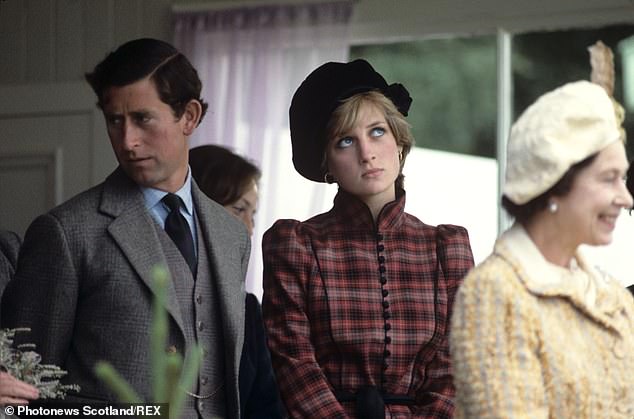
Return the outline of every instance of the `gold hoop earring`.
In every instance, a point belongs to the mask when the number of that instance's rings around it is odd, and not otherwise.
[[[324,175],[324,182],[328,184],[333,184],[335,181],[335,179],[333,175],[328,172],[327,171]]]

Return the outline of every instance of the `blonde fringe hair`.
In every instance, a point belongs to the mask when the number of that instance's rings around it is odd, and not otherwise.
[[[397,146],[402,147],[402,156],[399,173],[395,183],[397,188],[403,188],[404,178],[402,172],[406,158],[415,142],[410,125],[402,114],[397,109],[391,100],[381,93],[376,91],[370,91],[357,94],[346,99],[334,110],[326,127],[326,150],[332,139],[339,138],[347,132],[351,130],[358,121],[360,109],[362,104],[369,104],[374,106],[383,112],[388,126],[396,141]],[[325,173],[327,170],[327,153],[325,150],[322,160],[322,168]]]

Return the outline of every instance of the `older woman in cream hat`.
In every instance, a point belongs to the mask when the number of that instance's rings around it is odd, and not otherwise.
[[[486,418],[634,418],[634,304],[631,295],[616,281],[585,260],[578,250],[580,244],[603,245],[610,243],[617,218],[624,208],[632,207],[632,197],[626,188],[624,180],[628,167],[623,138],[612,100],[603,88],[594,83],[581,81],[567,84],[542,96],[521,115],[512,128],[508,145],[507,170],[503,193],[503,206],[515,219],[515,224],[498,239],[491,255],[468,274],[456,297],[451,326],[450,346],[455,380],[457,417]]]

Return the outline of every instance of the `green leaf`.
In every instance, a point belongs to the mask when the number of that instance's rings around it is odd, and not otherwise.
[[[155,298],[153,306],[153,319],[150,349],[153,378],[153,385],[154,401],[158,403],[166,402],[168,398],[166,390],[166,383],[165,379],[166,371],[166,359],[165,348],[167,340],[168,328],[167,314],[165,309],[166,303],[167,286],[170,280],[170,276],[168,270],[162,266],[158,266],[153,269],[152,275],[155,283],[154,292]]]
[[[95,373],[99,379],[101,379],[111,390],[115,392],[120,401],[126,403],[141,403],[143,402],[141,398],[123,377],[116,371],[112,365],[104,361],[98,361],[95,367]]]
[[[173,392],[170,404],[170,417],[177,417],[176,415],[172,415],[172,412],[179,412],[184,402],[187,395],[184,391],[185,390],[191,391],[196,380],[202,359],[202,348],[197,345],[190,351],[189,351],[185,359],[185,363],[181,372],[180,379],[177,390]]]

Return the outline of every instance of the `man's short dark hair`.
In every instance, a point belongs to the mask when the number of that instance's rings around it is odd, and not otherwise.
[[[186,105],[193,99],[199,101],[202,107],[201,121],[204,116],[208,106],[200,96],[202,85],[197,72],[186,57],[170,44],[156,39],[144,38],[127,42],[109,54],[97,65],[92,73],[86,73],[85,77],[88,82],[98,97],[98,106],[103,109],[104,103],[104,94],[107,89],[114,86],[120,87],[134,83],[149,76],[156,86],[160,99],[171,107],[177,119],[183,115]]]

